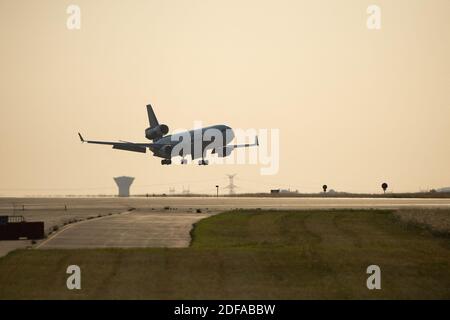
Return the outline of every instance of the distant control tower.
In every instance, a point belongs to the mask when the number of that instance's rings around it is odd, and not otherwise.
[[[133,177],[123,176],[119,176],[121,177],[114,177],[114,179],[119,189],[119,193],[118,196],[121,197],[129,197],[130,195],[130,187],[133,182],[135,178]]]

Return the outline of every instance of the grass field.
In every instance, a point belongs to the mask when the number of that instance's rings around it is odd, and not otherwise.
[[[84,250],[17,250],[0,260],[0,299],[6,299],[118,299],[355,299],[450,299],[450,239],[447,235],[406,223],[391,211],[375,210],[266,211],[247,210],[224,213],[200,221],[193,230],[191,247],[182,249],[106,249]],[[82,272],[82,290],[69,291],[66,287],[66,267],[72,264],[80,265]],[[366,269],[371,263],[381,267],[381,290],[368,290],[366,286]]]

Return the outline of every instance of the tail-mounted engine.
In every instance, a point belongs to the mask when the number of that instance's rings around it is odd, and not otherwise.
[[[152,127],[150,127],[145,130],[145,137],[150,140],[154,140],[162,138],[165,135],[169,132],[169,128],[167,125],[163,124]]]

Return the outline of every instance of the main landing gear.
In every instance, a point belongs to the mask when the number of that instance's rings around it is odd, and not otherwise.
[[[161,160],[161,165],[170,165],[172,163],[171,159],[165,159]]]
[[[172,163],[171,159],[165,159],[161,160],[161,165],[171,165]],[[201,165],[207,165],[209,164],[208,160],[207,160],[201,159],[203,160],[199,160],[198,164]],[[182,159],[181,162],[182,165],[186,165],[187,163],[187,159]]]

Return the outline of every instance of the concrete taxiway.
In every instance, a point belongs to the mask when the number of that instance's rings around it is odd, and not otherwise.
[[[194,223],[204,218],[209,216],[209,214],[204,214],[181,212],[167,214],[163,212],[141,212],[133,211],[126,213],[79,222],[65,227],[48,239],[40,243],[37,247],[41,249],[63,249],[86,248],[126,248],[149,247],[187,247],[190,243],[190,232]]]

